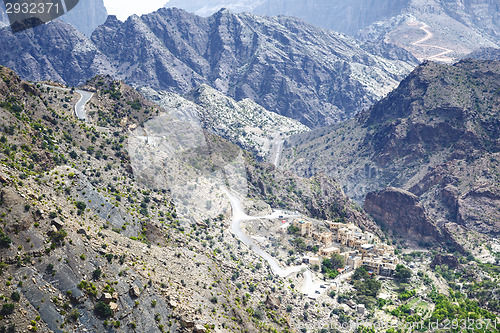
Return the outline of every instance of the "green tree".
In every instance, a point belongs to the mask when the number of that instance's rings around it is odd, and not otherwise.
[[[394,276],[397,281],[401,283],[408,283],[412,276],[412,271],[408,268],[400,264],[396,266],[396,268]]]
[[[2,229],[0,229],[0,247],[5,248],[9,248],[12,242],[11,238],[7,235],[6,235]]]
[[[10,303],[5,303],[7,304],[3,304],[1,311],[0,311],[2,315],[6,316],[12,314],[14,312],[15,306],[14,304]]]
[[[109,305],[102,301],[98,301],[95,306],[94,310],[96,315],[102,318],[108,318],[112,316],[113,315],[113,311],[111,309]]]
[[[329,259],[324,259],[322,263],[323,267],[327,269],[334,270],[345,267],[344,266],[344,258],[337,253],[333,253]]]

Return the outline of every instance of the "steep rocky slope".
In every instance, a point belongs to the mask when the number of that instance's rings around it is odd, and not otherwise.
[[[500,63],[493,61],[464,60],[452,66],[426,62],[419,67],[402,82],[398,88],[356,119],[327,129],[319,130],[293,137],[287,145],[284,165],[307,177],[323,171],[336,178],[344,187],[346,193],[360,202],[364,201],[367,193],[391,186],[407,190],[418,196],[430,220],[439,225],[450,222],[493,236],[498,236],[500,232],[499,199],[500,138],[499,99]]]
[[[240,0],[211,1],[208,6],[203,2],[169,1],[166,6],[183,8],[189,11],[206,14],[224,6],[238,11],[250,11],[254,13],[266,15],[285,15],[298,17],[312,24],[362,38],[368,41],[389,41],[407,49],[419,58],[450,62],[480,47],[500,45],[500,8],[497,0],[406,0],[397,2],[385,0],[340,0],[336,1],[320,0],[267,0],[250,4]],[[429,38],[422,40],[427,34]]]
[[[74,26],[79,31],[85,35],[90,37],[92,33],[97,27],[105,22],[107,17],[107,12],[103,0],[87,0],[83,1],[79,1],[77,5],[69,12],[61,17],[59,19]],[[8,17],[5,11],[5,6],[3,2],[0,5],[0,27],[9,25]]]
[[[186,115],[201,121],[203,128],[224,138],[257,156],[259,159],[274,163],[284,140],[293,134],[309,131],[309,128],[296,121],[269,111],[252,101],[247,99],[237,102],[207,85],[203,85],[183,97],[169,92],[159,92],[146,88],[139,90],[147,97],[167,110],[188,110],[192,111]]]
[[[90,40],[70,25],[59,21],[51,23],[15,34],[8,28],[0,29],[0,38],[2,42],[0,46],[1,64],[14,69],[22,77],[34,81],[52,80],[58,82],[64,82],[71,77],[76,78],[71,83],[81,83],[98,73],[103,73],[111,72],[112,67],[106,58],[93,44]]]
[[[213,200],[213,209],[207,210],[203,220],[193,220],[182,212],[182,205],[169,189],[184,174],[175,169],[176,179],[167,179],[167,183],[153,187],[137,168],[133,147],[137,133],[165,112],[127,85],[104,76],[90,80],[84,88],[95,92],[88,105],[90,124],[74,119],[73,106],[80,97],[74,92],[21,81],[11,70],[1,67],[0,72],[0,148],[0,211],[2,227],[0,233],[0,267],[4,283],[0,284],[0,292],[4,295],[0,328],[45,332],[107,332],[111,330],[163,332],[223,330],[257,332],[263,327],[267,330],[290,330],[300,320],[284,310],[289,307],[303,308],[306,300],[292,292],[287,282],[274,276],[267,265],[259,263],[259,258],[230,233],[230,209],[227,201],[214,188],[204,198]],[[308,180],[276,170],[272,166],[258,163],[248,152],[243,154],[249,179],[248,192],[254,202],[263,201],[319,217],[342,218],[373,229],[373,224],[330,180]],[[224,166],[238,148],[219,137],[207,134],[206,139],[210,146],[210,169]],[[269,306],[266,301],[271,292],[279,300]],[[143,143],[140,150],[157,149],[154,144],[147,146]],[[179,124],[169,120],[167,130]],[[205,154],[200,150],[195,155],[191,158]]]
[[[500,49],[498,48],[481,48],[470,53],[463,58],[470,58],[478,60],[489,60],[500,61]]]
[[[129,83],[184,94],[204,83],[239,101],[248,97],[268,110],[300,121],[309,127],[328,124],[351,117],[391,90],[416,64],[416,59],[401,49],[386,44],[367,46],[343,35],[314,27],[294,18],[269,18],[221,11],[206,19],[177,9],[161,9],[156,12],[140,17],[132,16],[124,23],[112,16],[93,33],[91,42],[59,22],[14,35],[7,29],[0,30],[2,40],[1,63],[18,71],[25,79],[36,80],[48,78],[74,85],[97,74],[111,73]]]

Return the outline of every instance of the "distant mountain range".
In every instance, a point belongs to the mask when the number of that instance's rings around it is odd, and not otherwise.
[[[85,35],[90,36],[96,27],[104,23],[107,17],[107,11],[102,0],[81,0],[73,9],[59,19],[74,26],[79,31]],[[9,21],[5,9],[4,1],[0,1],[0,27],[9,25]]]
[[[164,7],[171,8],[180,8],[192,13],[202,16],[208,17],[223,8],[228,9],[236,13],[247,12],[253,12],[258,7],[263,4],[266,0],[193,0],[189,1],[181,0],[169,0]]]
[[[123,23],[111,15],[104,24],[96,29],[90,39],[78,33],[71,27],[61,22],[55,22],[16,34],[5,28],[0,30],[0,63],[17,71],[23,78],[35,81],[51,79],[72,85],[78,85],[98,74],[110,74],[134,85],[184,94],[205,83],[238,101],[249,98],[271,111],[298,120],[309,127],[322,126],[350,118],[392,90],[398,83],[417,63],[416,59],[401,48],[387,44],[362,43],[339,33],[314,27],[298,19],[285,17],[272,18],[245,14],[234,14],[224,9],[207,18],[197,16],[178,9],[163,9],[140,17],[133,15]]]
[[[226,7],[236,11],[245,11],[267,15],[283,15],[299,17],[312,24],[369,40],[386,40],[406,48],[419,58],[446,61],[458,58],[480,47],[498,47],[500,43],[500,3],[495,0],[404,0],[400,1],[378,0],[265,0],[253,2],[238,0],[187,1],[174,0],[168,2],[165,6],[182,8],[203,15],[208,15],[222,7]],[[427,36],[432,36],[427,40],[416,43]],[[426,35],[425,26],[431,35]]]

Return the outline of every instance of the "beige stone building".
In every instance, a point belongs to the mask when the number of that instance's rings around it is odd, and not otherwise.
[[[312,234],[313,238],[314,239],[322,243],[326,246],[331,245],[333,241],[333,234],[330,232],[324,232],[322,233],[314,233]]]
[[[329,247],[327,248],[321,248],[319,252],[322,257],[331,257],[331,255],[335,253],[340,254],[340,249],[339,249],[336,247]]]
[[[298,228],[299,228],[299,231],[302,236],[309,237],[312,235],[312,223],[308,221],[300,220],[297,219],[293,221],[293,225]]]
[[[347,258],[346,263],[349,266],[353,269],[356,269],[362,266],[363,262],[362,258],[359,256],[352,256]]]

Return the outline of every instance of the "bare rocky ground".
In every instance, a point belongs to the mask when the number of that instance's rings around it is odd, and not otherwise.
[[[64,332],[145,331],[257,331],[259,326],[272,330],[289,330],[299,318],[285,311],[288,305],[293,307],[304,302],[303,297],[289,288],[287,282],[273,276],[265,264],[256,269],[259,259],[247,248],[239,243],[229,231],[229,206],[220,214],[195,223],[179,219],[169,191],[145,187],[143,182],[136,181],[130,166],[128,153],[124,148],[129,129],[157,114],[159,109],[130,88],[102,77],[84,88],[97,92],[87,106],[92,124],[74,120],[72,106],[78,95],[23,82],[8,69],[3,68],[0,90],[2,97],[2,153],[0,203],[3,241],[1,250],[2,276],[0,291],[5,296],[3,304],[14,304],[13,313],[3,309],[0,324],[1,330],[15,327],[16,331]],[[95,311],[100,299],[111,313]],[[258,209],[267,206],[254,200]]]
[[[325,327],[329,324],[361,317],[371,322],[388,317],[391,305],[386,305],[379,310],[372,308],[362,317],[341,298],[325,293],[313,302],[298,291],[303,275],[293,275],[284,279],[274,276],[268,266],[230,232],[231,211],[227,202],[204,191],[214,204],[204,219],[189,219],[177,210],[178,205],[168,188],[151,187],[134,172],[127,146],[130,136],[144,124],[162,114],[162,110],[128,86],[104,77],[96,78],[83,88],[96,92],[87,107],[91,124],[74,120],[72,105],[79,96],[21,81],[10,69],[2,68],[0,86],[1,147],[0,184],[1,261],[0,294],[4,295],[1,305],[0,330],[8,330],[15,325],[14,331],[65,332],[98,332],[121,331],[171,332],[292,331]],[[264,214],[277,207],[322,219],[343,219],[379,233],[378,229],[359,207],[352,203],[334,183],[325,178],[303,179],[266,164],[259,164],[247,153],[244,158],[248,181],[247,211]],[[435,274],[424,265],[414,267],[411,287],[441,285],[438,278],[429,282]],[[208,142],[218,142],[210,156],[214,168],[237,148],[214,135]],[[382,281],[384,291],[397,307],[402,303],[397,298],[399,286],[390,279]],[[355,290],[347,275],[337,291],[348,298],[355,298]],[[415,260],[410,257],[404,257],[407,266]],[[445,281],[439,291],[447,292]],[[424,292],[420,298],[424,301],[427,296]]]
[[[464,252],[470,251],[479,254],[480,244],[490,248],[498,236],[498,154],[497,98],[494,93],[498,86],[498,61],[474,61],[461,62],[451,66],[428,62],[420,66],[391,94],[355,120],[336,126],[292,137],[285,150],[282,162],[283,167],[295,170],[299,175],[308,176],[324,172],[336,178],[348,196],[364,203],[365,209],[375,217],[390,231],[404,235],[404,242],[415,237],[421,240],[433,233],[434,240],[454,241],[454,247]],[[393,187],[408,191],[391,205],[388,199],[393,197],[385,187]],[[471,231],[470,238],[478,238],[472,244],[464,238],[452,235],[463,233],[460,229]],[[449,222],[458,224],[460,228],[451,227],[440,234],[432,231],[447,226]],[[428,227],[417,233],[407,232],[421,223]],[[413,214],[403,218],[404,213],[416,207],[423,214]],[[382,206],[376,203],[382,196]],[[405,200],[414,204],[406,206]],[[391,192],[397,197],[397,189]],[[391,218],[399,214],[400,219]],[[481,258],[487,258],[483,252]]]

